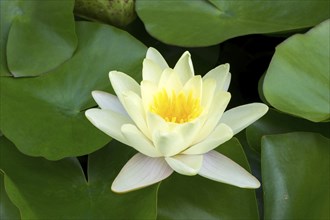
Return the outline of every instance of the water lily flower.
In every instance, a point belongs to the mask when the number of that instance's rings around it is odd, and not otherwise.
[[[186,51],[177,62],[174,68],[170,68],[160,53],[155,48],[149,48],[143,62],[142,81],[139,85],[133,78],[124,73],[116,71],[110,71],[109,76],[113,88],[117,96],[100,91],[93,91],[92,96],[100,108],[94,108],[86,111],[86,117],[100,130],[115,139],[134,148],[138,151],[126,164],[115,179],[111,187],[114,192],[126,192],[145,187],[158,182],[168,177],[175,171],[184,175],[199,175],[220,182],[244,188],[257,188],[261,185],[258,180],[235,162],[216,151],[214,149],[230,139],[236,134],[261,117],[267,112],[268,108],[264,103],[253,103],[244,105],[225,111],[231,97],[227,91],[230,81],[229,64],[221,65],[211,70],[203,77],[195,75],[190,53]]]

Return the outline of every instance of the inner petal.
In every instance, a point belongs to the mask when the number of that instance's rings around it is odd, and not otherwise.
[[[170,94],[164,87],[156,93],[153,97],[153,99],[149,107],[150,111],[162,117],[165,121],[175,123],[184,123],[189,122],[199,117],[203,110],[200,98],[194,97],[194,93],[193,90],[188,91],[184,92],[182,91],[177,93],[173,89]]]

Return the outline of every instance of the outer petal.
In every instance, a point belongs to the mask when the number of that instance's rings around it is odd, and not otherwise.
[[[134,148],[138,151],[147,156],[152,157],[160,157],[162,156],[156,149],[149,139],[134,125],[130,124],[125,124],[121,127],[121,131],[123,135],[126,139],[128,143],[128,145]]]
[[[101,109],[110,110],[111,110],[115,112],[123,114],[128,116],[126,111],[120,102],[118,98],[118,97],[106,92],[100,91],[94,91],[93,90],[92,95],[94,99]]]
[[[231,77],[231,73],[230,75],[229,68],[230,68],[229,64],[222,64],[224,65],[219,65],[219,66],[209,71],[203,78],[204,79],[212,78],[216,80],[217,82],[217,90],[223,90],[227,91],[230,83]]]
[[[141,131],[149,138],[151,138],[151,135],[147,126],[145,111],[142,102],[141,98],[135,93],[131,91],[126,91],[123,95],[123,103],[129,115]]]
[[[208,112],[213,100],[215,94],[216,88],[216,82],[214,79],[208,78],[210,79],[203,80],[202,89],[202,91],[201,104],[206,112]]]
[[[122,104],[124,104],[122,98],[123,100],[123,93],[128,92],[126,91],[131,91],[139,95],[140,95],[140,87],[138,83],[132,78],[126,74],[121,72],[115,71],[110,71],[109,76],[112,86],[119,99]],[[126,110],[127,110],[125,106],[124,106]]]
[[[250,103],[252,104],[248,104],[236,107],[229,110],[224,113],[219,122],[219,123],[223,123],[229,126],[233,130],[234,134],[236,134],[257,120],[263,116],[268,110],[268,106],[264,104],[260,103]]]
[[[193,65],[190,54],[187,50],[180,58],[177,62],[174,68],[174,70],[178,73],[182,84],[185,84],[190,78],[194,76],[194,70]]]
[[[145,187],[151,185],[160,181],[166,178],[172,174],[173,170],[171,169],[163,158],[153,158],[145,156],[140,153],[135,154],[126,164],[122,169],[112,184],[111,189],[115,192],[121,193],[130,191]]]
[[[207,138],[200,142],[192,146],[183,152],[181,153],[184,154],[203,154],[208,152],[212,150],[225,142],[229,140],[233,137],[233,133],[231,129],[231,128],[224,124],[219,124],[215,129]]]
[[[110,110],[105,110],[97,109],[93,108],[95,109],[90,109],[85,112],[86,116],[93,125],[108,135],[117,140],[126,144],[128,144],[126,140],[123,136],[119,128],[124,124],[134,123],[133,122],[129,117],[125,116],[124,115]]]
[[[203,155],[175,155],[177,156],[169,157],[165,157],[165,159],[168,164],[172,169],[181,174],[190,176],[192,175],[196,175],[199,171],[202,165],[203,159]]]
[[[168,68],[168,64],[167,63],[163,57],[155,48],[149,47],[149,49],[147,51],[146,58],[151,60],[155,63],[159,65],[159,66],[162,70],[166,68]]]
[[[152,82],[156,84],[158,84],[161,74],[163,69],[157,64],[153,61],[149,59],[144,59],[143,63],[143,67],[142,72],[143,80],[147,80]]]
[[[215,151],[211,151],[204,155],[203,164],[198,174],[204,177],[220,182],[236,186],[243,188],[259,188],[260,184],[258,180],[248,172],[236,163],[230,159],[219,153]]]

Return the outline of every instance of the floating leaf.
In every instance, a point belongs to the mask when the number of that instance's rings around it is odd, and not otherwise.
[[[1,170],[0,171],[0,212],[0,219],[6,220],[15,219],[20,219],[20,215],[19,211],[15,205],[9,199],[5,190],[4,183],[4,176]]]
[[[329,198],[329,189],[330,179],[329,168],[330,140],[318,134],[312,133],[298,132],[278,135],[266,136],[262,139],[262,178],[263,182],[265,219],[329,219],[329,209],[330,205]]]
[[[78,22],[76,26],[79,39],[79,45],[74,57],[52,72],[38,77],[17,79],[10,77],[4,77],[0,80],[1,86],[1,106],[0,123],[3,134],[15,144],[19,150],[26,154],[34,156],[41,156],[54,160],[69,156],[76,156],[90,153],[100,148],[111,139],[94,127],[86,118],[84,113],[86,109],[96,105],[91,96],[91,90],[103,90],[112,91],[108,75],[109,70],[121,70],[136,78],[140,77],[141,65],[147,49],[138,41],[123,31],[106,25],[84,22]],[[125,54],[125,56],[118,55]]]
[[[313,26],[328,18],[330,14],[330,7],[327,1],[318,0],[314,1],[300,1],[297,5],[297,1],[279,1],[267,0],[261,1],[257,0],[243,1],[213,0],[194,0],[166,1],[158,0],[150,1],[136,0],[136,8],[138,15],[144,23],[147,30],[154,37],[165,43],[183,46],[204,46],[217,44],[231,38],[239,36],[257,33],[272,33],[304,28]]]
[[[160,184],[158,203],[158,219],[243,219],[258,219],[258,213],[255,195],[255,191],[250,189],[243,189],[213,181],[199,176],[190,177],[174,174],[169,178],[165,180]],[[220,146],[218,149],[219,152],[227,156],[239,164],[246,169],[249,170],[249,166],[241,146],[237,139],[233,137],[233,139]]]
[[[0,162],[0,168],[10,180],[6,182],[6,189],[10,198],[17,206],[21,213],[22,219],[39,219],[41,220],[54,218],[59,219],[150,219],[156,217],[156,197],[158,185],[151,186],[141,190],[125,194],[116,194],[111,191],[111,184],[121,168],[135,152],[130,148],[126,147],[113,140],[110,145],[90,155],[88,163],[88,180],[87,182],[79,162],[76,158],[68,158],[58,161],[51,161],[41,158],[35,158],[27,156],[17,151],[16,147],[2,136],[0,144],[1,155],[5,155]]]
[[[13,1],[1,1],[1,75],[8,75],[7,63],[11,74],[17,77],[24,76],[35,76],[50,71],[70,58],[75,50],[77,45],[77,38],[75,32],[75,25],[72,11],[74,4],[74,0],[62,1],[23,1],[15,0]]]
[[[263,89],[264,95],[268,102],[276,108],[287,113],[295,115],[316,122],[329,120],[330,116],[330,110],[329,106],[330,98],[330,76],[329,72],[330,68],[330,41],[330,20],[327,20],[303,35],[299,34],[291,37],[278,46],[265,76],[264,80]]]
[[[275,134],[291,132],[298,131],[312,132],[316,132],[328,137],[330,137],[330,123],[317,123],[285,114],[272,109],[270,109],[265,116],[260,119],[249,126],[246,130],[246,135],[249,146],[256,150],[257,152],[261,153],[261,140],[262,136],[271,134]]]

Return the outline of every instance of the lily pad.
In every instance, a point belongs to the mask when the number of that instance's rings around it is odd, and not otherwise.
[[[9,68],[9,72],[16,77],[27,76],[35,76],[50,71],[70,58],[73,54],[77,45],[77,38],[75,32],[75,26],[73,12],[74,0],[62,1],[23,1],[15,0],[13,1],[1,1],[1,75],[8,75],[7,63]]]
[[[145,46],[125,32],[107,25],[85,22],[77,22],[76,28],[79,39],[79,47],[71,59],[53,71],[38,77],[17,79],[10,77],[4,77],[0,80],[1,88],[1,106],[0,123],[3,134],[14,143],[19,150],[28,155],[35,156],[42,156],[52,160],[60,159],[65,157],[83,155],[90,153],[100,148],[110,141],[110,138],[97,129],[85,118],[84,111],[96,105],[91,96],[91,90],[112,91],[108,75],[109,70],[117,70],[126,72],[135,78],[141,77],[141,71],[142,61],[146,52]],[[126,54],[123,57],[117,54]]]
[[[311,132],[319,133],[329,138],[330,138],[330,122],[324,123],[317,123],[309,121],[305,119],[299,118],[289,115],[285,114],[271,108],[267,113],[267,114],[252,124],[246,129],[246,136],[249,146],[255,150],[260,153],[261,151],[261,140],[262,136],[266,135],[275,134],[285,133],[298,131]]]
[[[296,132],[286,134],[265,136],[262,140],[262,178],[263,182],[265,219],[329,219],[330,207],[329,197],[330,189],[329,190],[330,178],[329,169],[330,139],[324,137],[319,134],[303,132]]]
[[[194,0],[166,1],[158,0],[150,1],[136,0],[136,10],[138,15],[144,23],[147,30],[151,35],[163,42],[181,46],[206,46],[218,44],[228,39],[249,34],[281,32],[309,27],[313,26],[328,18],[330,14],[330,7],[327,1],[318,0],[314,1],[299,1],[299,4],[295,1],[279,1],[267,0],[261,1],[257,0],[243,1],[213,0]]]
[[[270,64],[264,79],[263,88],[264,95],[268,102],[276,108],[284,112],[298,116],[315,122],[326,121],[330,119],[330,110],[329,106],[330,98],[330,76],[329,72],[330,68],[330,41],[330,19],[315,27],[305,34],[298,34],[291,37],[278,46]]]
[[[35,158],[24,155],[17,150],[14,145],[3,137],[0,138],[1,155],[5,155],[0,162],[0,169],[4,171],[6,178],[11,181],[6,181],[6,190],[10,198],[18,208],[21,214],[22,219],[50,219],[54,218],[59,219],[151,219],[156,217],[156,199],[158,184],[154,185],[141,190],[125,194],[116,194],[111,191],[111,184],[121,168],[136,151],[124,146],[116,141],[89,156],[88,165],[88,179],[87,181],[77,158],[68,158],[58,161],[51,161],[41,158]]]
[[[243,189],[217,182],[198,176],[189,177],[177,174],[173,174],[172,176],[162,182],[159,189],[158,208],[158,219],[242,219],[258,219],[258,212],[255,194],[255,191],[250,189]],[[236,138],[234,138],[217,148],[217,151],[227,156],[239,164],[246,169],[249,170],[249,166],[243,150],[240,144]]]
[[[7,220],[16,219],[20,219],[20,214],[18,209],[9,199],[5,190],[4,183],[4,175],[0,169],[0,172],[0,213],[0,219]]]

